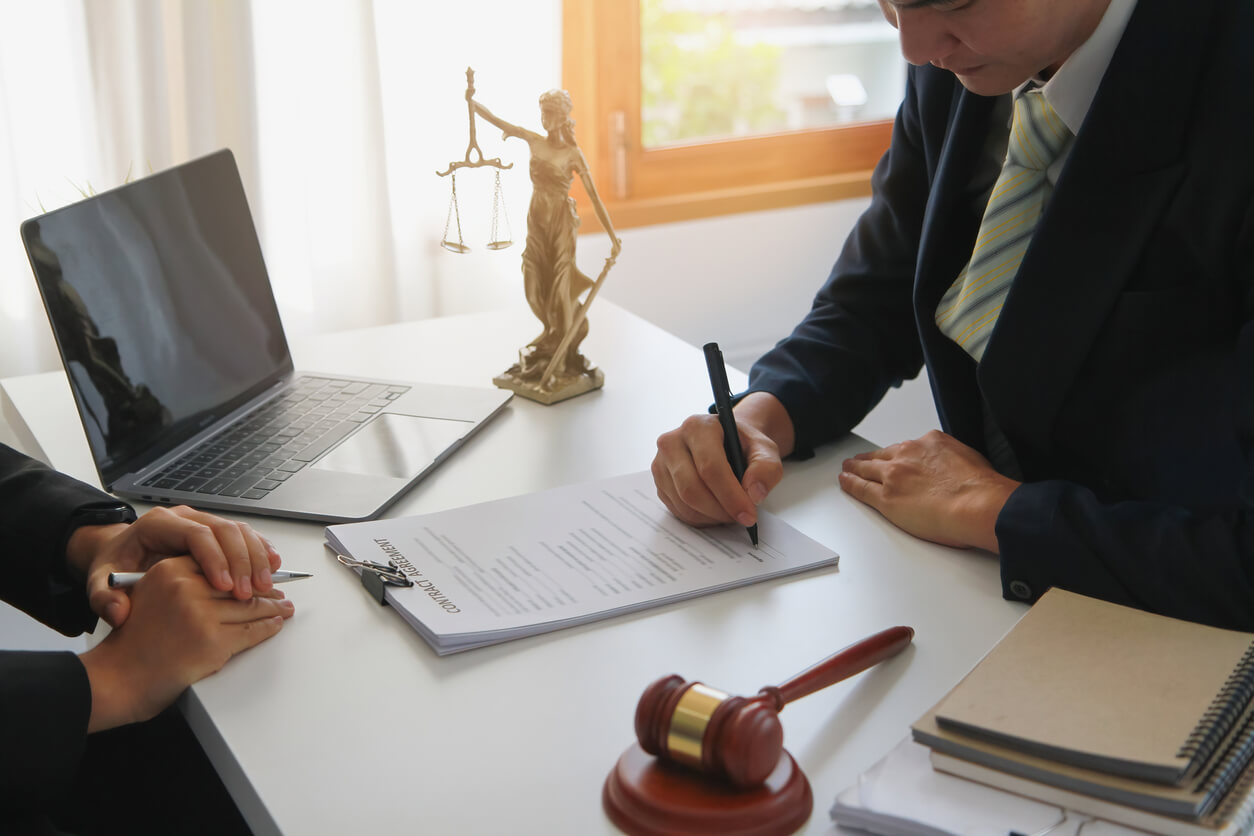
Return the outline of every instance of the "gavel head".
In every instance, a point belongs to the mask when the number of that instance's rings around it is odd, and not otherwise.
[[[687,682],[676,674],[653,682],[644,692],[637,706],[635,728],[638,742],[645,751],[657,757],[725,778],[738,789],[749,789],[762,784],[776,767],[783,750],[783,731],[777,714],[782,706],[768,688],[755,698],[734,697],[698,682]]]

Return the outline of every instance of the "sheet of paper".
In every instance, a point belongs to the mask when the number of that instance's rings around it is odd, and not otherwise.
[[[416,585],[410,588],[390,588],[388,601],[438,648],[460,649],[554,629],[821,566],[837,565],[837,555],[768,513],[759,514],[759,546],[754,548],[742,526],[695,529],[674,518],[657,498],[651,475],[644,472],[420,516],[328,527],[326,535],[331,547],[356,559],[396,563]]]

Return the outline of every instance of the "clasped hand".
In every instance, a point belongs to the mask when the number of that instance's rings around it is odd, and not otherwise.
[[[172,702],[189,685],[219,670],[232,656],[275,635],[295,609],[276,588],[242,601],[207,584],[196,562],[188,558],[174,557],[158,561],[130,591],[131,618],[82,656],[93,696],[88,731],[96,731],[151,718]]]
[[[122,590],[108,588],[109,572],[132,572],[148,570],[163,558],[175,555],[190,555],[212,587],[242,601],[251,598],[254,593],[269,593],[273,588],[271,572],[280,567],[281,559],[274,547],[245,523],[238,523],[184,506],[154,508],[130,525],[85,526],[76,530],[67,547],[67,560],[85,576],[90,608],[116,629],[129,618],[132,599]]]

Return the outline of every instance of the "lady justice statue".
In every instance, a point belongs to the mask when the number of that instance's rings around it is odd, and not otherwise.
[[[474,100],[474,72],[468,68],[466,97],[470,122],[470,141],[464,161],[454,162],[442,176],[462,167],[490,166],[507,169],[498,159],[485,160],[475,138],[476,115],[503,131],[504,138],[518,137],[526,141],[530,150],[530,169],[533,191],[527,217],[527,238],[522,260],[525,295],[532,310],[543,325],[543,332],[519,352],[519,361],[493,380],[496,385],[548,405],[601,387],[604,374],[579,352],[579,346],[588,332],[587,311],[622,248],[591,177],[586,159],[575,141],[571,98],[564,90],[549,90],[539,100],[544,135],[507,122]],[[599,219],[611,241],[611,251],[598,277],[594,281],[579,270],[575,262],[576,238],[580,222],[570,190],[575,173],[579,175]]]

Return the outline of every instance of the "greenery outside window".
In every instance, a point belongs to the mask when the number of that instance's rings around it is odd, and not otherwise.
[[[894,32],[882,18],[876,0],[563,0],[563,83],[574,99],[577,135],[616,227],[628,227],[868,195],[870,173],[889,142],[891,123],[904,83],[904,70]],[[583,211],[585,232],[596,228],[595,220]],[[574,192],[583,207],[586,199],[578,189]]]

